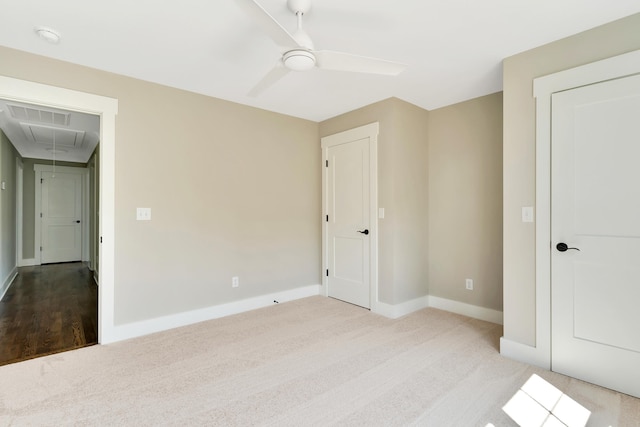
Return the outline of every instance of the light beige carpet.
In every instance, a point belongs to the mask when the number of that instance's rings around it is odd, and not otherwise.
[[[92,347],[0,367],[0,425],[150,425],[226,425],[314,426],[335,425],[390,426],[419,425],[424,426],[511,426],[515,424],[500,409],[534,372],[541,376],[593,412],[589,426],[640,426],[640,400],[500,357],[498,348],[501,326],[433,309],[425,309],[395,321],[345,303],[321,297],[314,297],[110,345]]]

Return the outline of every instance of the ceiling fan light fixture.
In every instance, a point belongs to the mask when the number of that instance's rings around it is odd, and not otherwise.
[[[283,62],[286,68],[295,71],[306,71],[311,69],[315,66],[316,62],[316,58],[311,52],[301,49],[295,49],[284,54],[283,58]]]

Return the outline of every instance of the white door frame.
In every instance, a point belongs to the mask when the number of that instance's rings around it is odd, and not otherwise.
[[[97,204],[96,195],[98,194],[97,189],[97,179],[96,174],[95,159],[92,160],[88,166],[89,172],[87,178],[87,185],[89,188],[89,192],[93,196],[87,201],[88,205],[88,212],[91,213],[88,221],[89,225],[88,248],[88,257],[90,270],[94,273],[94,277],[97,282],[96,271],[96,243],[98,239],[96,232],[95,222],[97,217],[97,211],[96,213]]]
[[[379,132],[379,122],[369,124],[340,133],[353,140],[367,138],[369,142],[370,202],[370,282],[370,311],[378,311],[378,217],[377,213],[378,207],[377,192],[377,140]],[[328,228],[326,218],[328,206],[328,190],[327,186],[328,178],[327,170],[328,152],[329,147],[339,145],[323,138],[321,142],[322,156],[322,214],[321,218],[322,224],[322,285],[321,294],[328,297],[328,278],[325,273],[328,268]]]
[[[504,349],[502,353],[519,360],[551,370],[551,124],[551,97],[554,93],[640,73],[640,50],[639,50],[534,79],[533,84],[533,94],[536,99],[536,228],[535,236],[536,254],[536,293],[535,310],[536,338],[534,347],[505,340],[501,341]]]
[[[23,182],[24,174],[23,176],[24,165],[20,157],[16,157],[15,161],[16,163],[16,235],[16,266],[20,267],[24,265],[23,254],[23,241],[22,243],[23,234],[22,230],[23,226]]]
[[[81,261],[86,261],[87,259],[85,255],[87,248],[86,242],[89,231],[88,224],[88,199],[89,191],[87,183],[88,172],[88,168],[55,166],[56,172],[80,175],[82,184],[81,197],[81,216],[82,220],[81,225]],[[34,164],[35,178],[35,216],[34,239],[35,265],[41,265],[41,253],[40,249],[41,245],[41,226],[42,220],[39,214],[43,211],[41,202],[42,194],[42,186],[38,182],[42,177],[42,172],[53,172],[54,168],[52,165]]]
[[[98,115],[100,116],[100,208],[101,212],[99,225],[101,240],[99,280],[98,333],[98,342],[104,344],[115,341],[114,308],[115,262],[115,120],[118,109],[118,100],[102,96],[6,77],[0,75],[0,98]]]
[[[84,224],[82,228],[82,261],[87,263],[91,270],[90,248],[91,236],[90,199],[90,195],[93,190],[90,185],[90,177],[89,179],[90,170],[87,166],[83,181],[83,202],[82,211],[83,215],[82,222]]]

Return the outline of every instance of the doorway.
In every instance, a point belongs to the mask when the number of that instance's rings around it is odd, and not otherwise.
[[[95,242],[91,241],[90,225],[96,222],[98,210],[90,209],[89,201],[92,197],[88,164],[94,161],[100,126],[100,117],[61,109],[0,99],[0,127],[5,135],[2,143],[14,147],[2,149],[8,157],[16,156],[16,179],[4,183],[15,195],[15,221],[2,221],[3,232],[16,235],[15,247],[17,274],[0,301],[0,365],[97,344],[98,307],[97,282],[91,269],[90,248]],[[65,134],[72,134],[73,139],[65,138]],[[13,208],[7,205],[4,212]]]
[[[376,150],[379,123],[368,125],[322,138],[321,145],[323,152],[323,263],[325,272],[323,280],[326,295],[347,302],[370,309],[377,300],[377,190],[376,181],[377,173]]]
[[[103,344],[117,340],[114,322],[114,310],[115,206],[114,192],[115,186],[115,119],[118,107],[118,103],[116,99],[7,77],[0,76],[0,98],[39,105],[93,114],[100,116],[99,175],[99,242],[100,246],[98,263],[101,267],[98,273],[99,288],[98,293],[98,342]]]

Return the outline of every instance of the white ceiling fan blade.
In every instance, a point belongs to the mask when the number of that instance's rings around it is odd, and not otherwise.
[[[269,72],[265,76],[256,86],[255,85],[247,95],[251,97],[256,97],[281,79],[291,71],[284,67],[280,60],[277,65]]]
[[[275,41],[277,45],[285,48],[298,47],[299,45],[292,35],[283,27],[259,4],[253,0],[236,0],[236,2],[241,8],[246,13],[255,20],[265,33]]]
[[[407,68],[407,65],[395,62],[345,53],[332,51],[313,51],[316,58],[318,67],[327,70],[343,71],[378,74],[394,76],[399,74]]]

